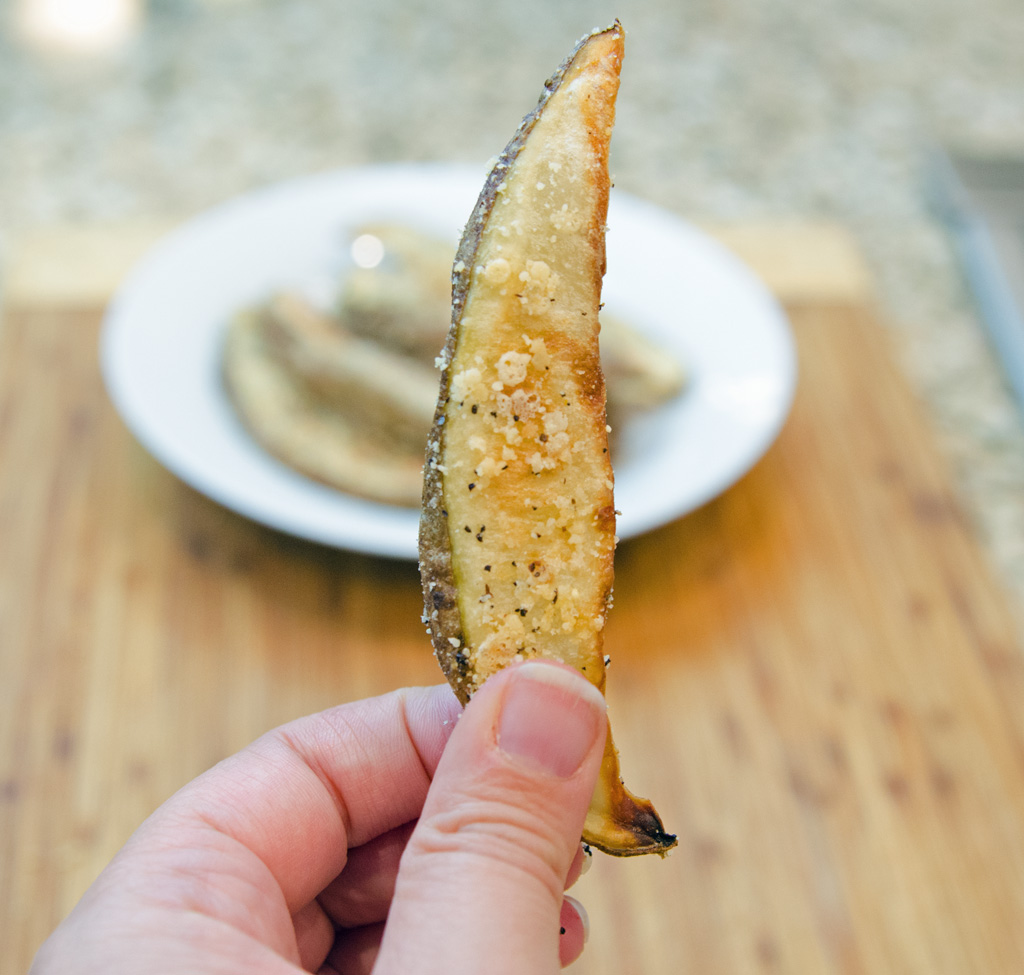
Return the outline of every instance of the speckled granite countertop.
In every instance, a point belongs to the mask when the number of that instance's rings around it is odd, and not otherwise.
[[[868,257],[905,368],[927,404],[978,531],[1019,606],[1024,608],[1024,423],[1004,385],[966,291],[946,232],[928,206],[924,176],[929,150],[942,142],[976,151],[1024,151],[1024,5],[1015,0],[868,3],[728,0],[592,2],[477,4],[389,0],[346,5],[321,0],[151,0],[139,30],[117,49],[99,54],[58,55],[27,39],[19,27],[32,0],[0,0],[0,246],[8,246],[20,231],[56,222],[98,222],[186,215],[255,185],[338,166],[399,159],[485,161],[537,96],[540,83],[585,30],[620,16],[627,30],[627,51],[612,166],[617,185],[697,220],[834,219],[851,229]]]

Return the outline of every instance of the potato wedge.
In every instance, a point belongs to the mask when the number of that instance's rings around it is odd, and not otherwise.
[[[605,678],[602,633],[611,596],[615,531],[612,471],[608,451],[604,382],[599,362],[598,323],[609,183],[607,157],[623,48],[623,33],[619,23],[585,37],[549,81],[537,108],[526,117],[490,174],[465,230],[454,264],[452,323],[443,353],[441,388],[425,466],[419,547],[426,619],[440,665],[463,703],[491,675],[514,661],[537,657],[557,659],[575,667],[604,692]],[[675,845],[649,801],[633,796],[621,783],[617,754],[610,733],[600,777],[585,825],[584,841],[615,856],[664,852]]]
[[[280,461],[310,477],[356,495],[394,505],[411,506],[422,493],[421,455],[397,452],[371,433],[367,434],[359,422],[312,393],[300,376],[285,366],[271,347],[264,315],[257,310],[238,313],[227,332],[222,366],[225,389],[241,420],[257,442]]]
[[[352,335],[339,321],[317,310],[295,294],[277,294],[263,310],[265,335],[268,347],[285,369],[315,397],[336,409],[368,437],[397,453],[422,451],[423,440],[430,428],[436,400],[436,375],[432,368],[369,340]]]
[[[601,314],[601,362],[606,381],[609,409],[618,417],[631,412],[651,410],[679,395],[687,384],[686,372],[678,361],[664,349],[614,316]]]
[[[337,316],[353,333],[431,365],[444,339],[450,319],[450,291],[449,274],[452,262],[452,245],[447,241],[398,222],[372,222],[359,226],[354,236],[376,238],[383,250],[384,260],[370,268],[356,267],[347,274],[338,302]]]

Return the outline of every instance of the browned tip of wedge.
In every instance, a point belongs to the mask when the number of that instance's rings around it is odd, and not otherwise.
[[[585,842],[611,855],[628,856],[655,853],[665,856],[678,843],[675,835],[667,833],[653,805],[649,800],[635,796],[625,786],[620,778],[618,757],[609,725],[600,776],[586,818],[583,836]]]

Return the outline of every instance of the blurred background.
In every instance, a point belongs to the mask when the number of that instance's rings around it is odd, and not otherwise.
[[[629,43],[611,164],[617,185],[699,222],[823,219],[839,221],[855,235],[868,258],[903,364],[930,408],[974,516],[1012,587],[1024,598],[1024,428],[985,340],[948,234],[928,197],[929,156],[941,145],[983,154],[1024,152],[1024,6],[1014,0],[894,2],[708,0],[476,4],[388,0],[347,4],[320,0],[3,0],[0,44],[0,256],[27,230],[53,224],[176,221],[242,191],[309,172],[388,160],[455,160],[484,165],[535,97],[543,79],[582,31],[620,17]]]
[[[484,168],[537,99],[542,83],[584,32],[620,17],[628,38],[610,166],[616,186],[703,226],[780,273],[769,281],[793,323],[802,365],[795,408],[777,444],[743,481],[701,510],[621,547],[607,645],[617,661],[608,688],[628,782],[654,799],[681,846],[667,862],[601,863],[585,881],[599,949],[575,969],[601,975],[681,971],[720,972],[1018,972],[1024,964],[1018,921],[1024,909],[1024,662],[1024,420],[988,334],[935,189],[935,166],[943,151],[1024,158],[1024,4],[1019,0],[532,0],[474,4],[445,0],[0,0],[0,584],[0,945],[0,973],[23,971],[36,947],[143,817],[183,782],[274,724],[344,699],[439,679],[422,630],[416,567],[298,541],[225,511],[162,470],[120,424],[103,389],[95,350],[109,287],[158,235],[213,204],[277,181],[371,162],[447,160]],[[815,278],[837,264],[847,268],[826,289]]]

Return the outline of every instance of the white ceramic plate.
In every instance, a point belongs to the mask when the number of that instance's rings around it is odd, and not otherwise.
[[[346,263],[347,231],[370,219],[396,219],[457,240],[485,177],[484,171],[448,165],[399,164],[338,171],[275,186],[236,199],[197,216],[159,242],[129,276],[109,308],[102,340],[102,367],[110,395],[131,430],[158,460],[195,488],[228,507],[277,529],[333,546],[398,558],[415,558],[418,513],[354,498],[308,479],[273,459],[250,438],[236,417],[219,380],[221,334],[234,310],[275,290],[336,277]],[[692,377],[680,398],[617,431],[616,497],[620,538],[638,535],[694,509],[727,488],[752,466],[775,438],[788,412],[795,385],[795,356],[791,334],[780,308],[752,273],[720,245],[681,220],[652,205],[612,191],[604,298],[607,308],[682,357]]]

